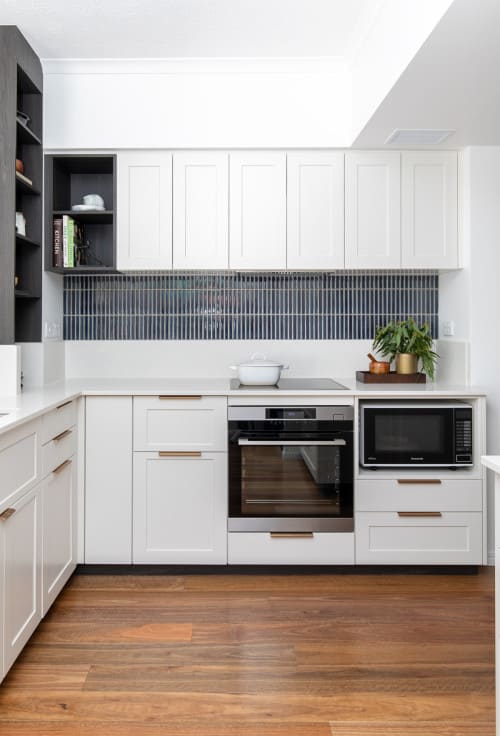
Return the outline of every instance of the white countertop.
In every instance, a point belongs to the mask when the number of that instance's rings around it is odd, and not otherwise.
[[[418,384],[364,384],[356,382],[355,378],[335,378],[335,380],[344,385],[347,389],[334,391],[316,390],[279,390],[265,387],[231,390],[230,383],[231,377],[209,378],[128,378],[112,379],[106,378],[72,379],[25,391],[16,396],[0,397],[0,414],[5,412],[7,416],[0,416],[0,434],[23,422],[36,417],[66,401],[82,396],[158,395],[163,394],[253,397],[289,396],[310,398],[316,396],[326,397],[395,398],[460,398],[485,396],[485,391],[477,387],[434,383]]]
[[[500,456],[481,456],[481,462],[483,465],[496,473],[500,474]]]

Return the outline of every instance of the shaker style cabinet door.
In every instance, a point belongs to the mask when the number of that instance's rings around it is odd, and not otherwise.
[[[227,459],[226,453],[176,452],[134,452],[134,466],[133,563],[162,563],[225,564],[227,560]]]
[[[43,530],[42,604],[42,615],[45,615],[48,610],[76,567],[76,464],[73,456],[64,461],[49,474],[42,484]]]
[[[173,269],[226,269],[228,265],[228,154],[220,152],[195,152],[173,153]]]
[[[3,669],[3,675],[7,672],[25,645],[41,619],[41,522],[40,485],[37,485],[17,501],[9,506],[10,515],[4,514],[0,520],[0,593],[2,593],[0,600],[3,616]]]
[[[134,269],[143,270],[172,269],[172,153],[157,151],[139,151],[118,154],[117,161],[117,268],[121,270]]]
[[[287,155],[287,267],[291,269],[335,269],[344,267],[344,153],[336,152],[310,152],[295,152]]]
[[[457,210],[458,204],[457,163],[457,153],[453,151],[439,151],[423,152],[402,152],[402,267],[407,268],[458,268]]]
[[[401,264],[400,211],[401,204],[400,189],[400,153],[396,152],[347,152],[345,156],[345,267],[349,269],[392,268],[399,268]]]
[[[284,269],[286,265],[286,154],[279,152],[246,152],[230,154],[230,255],[229,264],[231,269]]]

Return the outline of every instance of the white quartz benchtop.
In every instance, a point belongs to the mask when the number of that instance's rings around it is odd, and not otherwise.
[[[496,473],[500,474],[500,456],[481,456],[481,462],[483,465]]]
[[[0,415],[5,412],[6,416],[0,416],[0,434],[23,422],[36,417],[66,401],[82,396],[159,395],[190,395],[246,397],[294,396],[315,397],[334,397],[391,398],[409,399],[414,398],[427,398],[431,399],[444,398],[477,397],[486,395],[483,389],[475,387],[434,383],[420,384],[379,385],[357,383],[355,378],[333,378],[347,388],[338,391],[306,390],[279,390],[267,387],[231,390],[230,385],[231,377],[211,378],[125,378],[115,379],[105,378],[75,379],[54,383],[40,388],[27,390],[16,396],[0,397]]]

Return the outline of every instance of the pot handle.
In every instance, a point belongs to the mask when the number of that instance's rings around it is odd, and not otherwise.
[[[250,357],[251,360],[266,360],[266,356],[264,354],[260,353],[252,353]]]
[[[237,370],[238,368],[238,366],[234,365],[230,365],[229,368],[233,370]]]

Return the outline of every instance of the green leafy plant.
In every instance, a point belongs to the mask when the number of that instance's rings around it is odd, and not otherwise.
[[[397,354],[406,353],[413,354],[420,360],[423,371],[433,380],[438,354],[432,350],[433,341],[427,321],[420,328],[411,316],[406,320],[398,322],[391,321],[384,327],[377,327],[372,348],[383,356],[387,356],[392,363]]]

